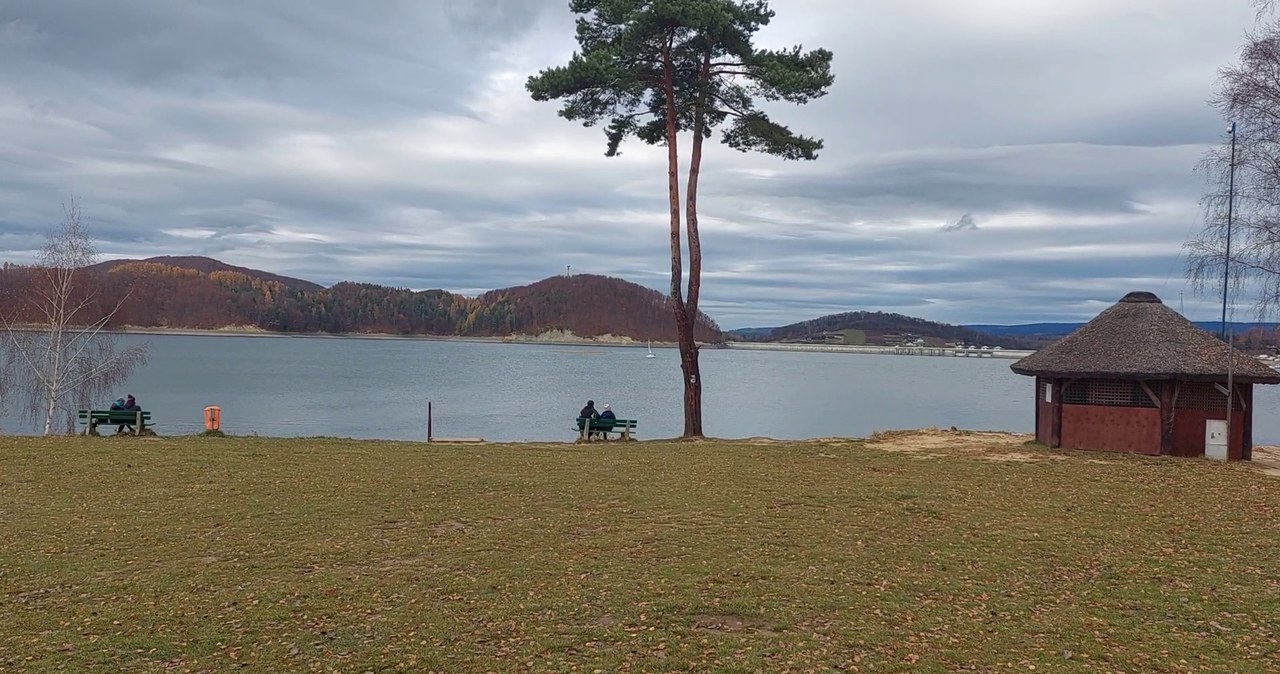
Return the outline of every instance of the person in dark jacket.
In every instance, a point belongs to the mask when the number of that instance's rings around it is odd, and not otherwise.
[[[613,421],[616,417],[609,404],[605,404],[600,413],[597,422],[592,424],[593,428],[597,429],[601,438],[607,438],[607,432],[613,429],[614,425]]]
[[[118,398],[110,405],[109,410],[112,411],[121,411],[125,410],[125,400],[122,398]],[[124,429],[124,424],[117,427],[117,434],[121,433]]]
[[[579,429],[583,429],[583,425],[599,418],[600,416],[599,412],[595,409],[593,400],[588,400],[585,407],[579,412]],[[593,433],[589,431],[588,438],[592,437]]]
[[[129,394],[123,401],[118,399],[111,407],[112,410],[135,411],[140,411],[141,409],[133,395]],[[117,433],[123,433],[126,429],[130,432],[134,431],[132,424],[120,424],[117,429]]]

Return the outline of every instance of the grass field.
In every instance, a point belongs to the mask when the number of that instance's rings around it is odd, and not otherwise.
[[[856,442],[446,446],[333,440],[3,438],[0,442],[0,671],[344,671],[725,671],[967,671],[1248,672],[1280,669],[1280,482],[1243,465],[1048,451],[1033,446],[949,453],[946,438],[906,453]]]

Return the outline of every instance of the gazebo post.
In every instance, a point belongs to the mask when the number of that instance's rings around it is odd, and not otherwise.
[[[1062,447],[1063,390],[1064,391],[1063,381],[1055,377],[1052,381],[1052,406],[1051,425],[1049,441],[1049,447],[1054,449]]]
[[[1175,385],[1173,381],[1166,380],[1161,382],[1159,401],[1159,407],[1161,426],[1160,455],[1171,455],[1174,450],[1174,411],[1175,401],[1174,397]]]
[[[1253,384],[1241,384],[1244,411],[1243,412],[1244,419],[1242,431],[1242,449],[1241,456],[1242,460],[1248,461],[1252,460],[1252,454],[1253,442],[1252,433],[1253,411]]]
[[[1046,442],[1047,438],[1041,437],[1041,410],[1042,406],[1041,402],[1042,398],[1045,394],[1044,383],[1041,377],[1035,377],[1035,404],[1034,406],[1035,438],[1037,442]]]

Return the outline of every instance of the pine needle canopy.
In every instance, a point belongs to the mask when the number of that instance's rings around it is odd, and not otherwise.
[[[794,160],[812,160],[822,147],[822,140],[796,133],[757,107],[756,100],[803,104],[826,94],[833,81],[830,50],[805,50],[800,46],[775,50],[755,48],[751,39],[775,15],[765,0],[571,0],[570,9],[577,14],[577,39],[580,49],[565,66],[549,68],[529,78],[526,87],[536,101],[564,100],[560,115],[588,126],[606,123],[607,156],[616,156],[625,137],[634,137],[649,145],[665,143],[667,99],[663,82],[669,70],[678,130],[710,137],[714,129],[723,125],[722,142],[738,150],[759,152]]]

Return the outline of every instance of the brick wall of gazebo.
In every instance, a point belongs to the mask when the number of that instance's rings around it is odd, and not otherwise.
[[[1152,455],[1203,456],[1205,451],[1205,421],[1226,419],[1226,397],[1212,382],[1079,379],[1070,380],[1036,377],[1036,440],[1050,447],[1138,453]],[[1252,384],[1236,384],[1228,450],[1228,460],[1250,459],[1252,452]]]

